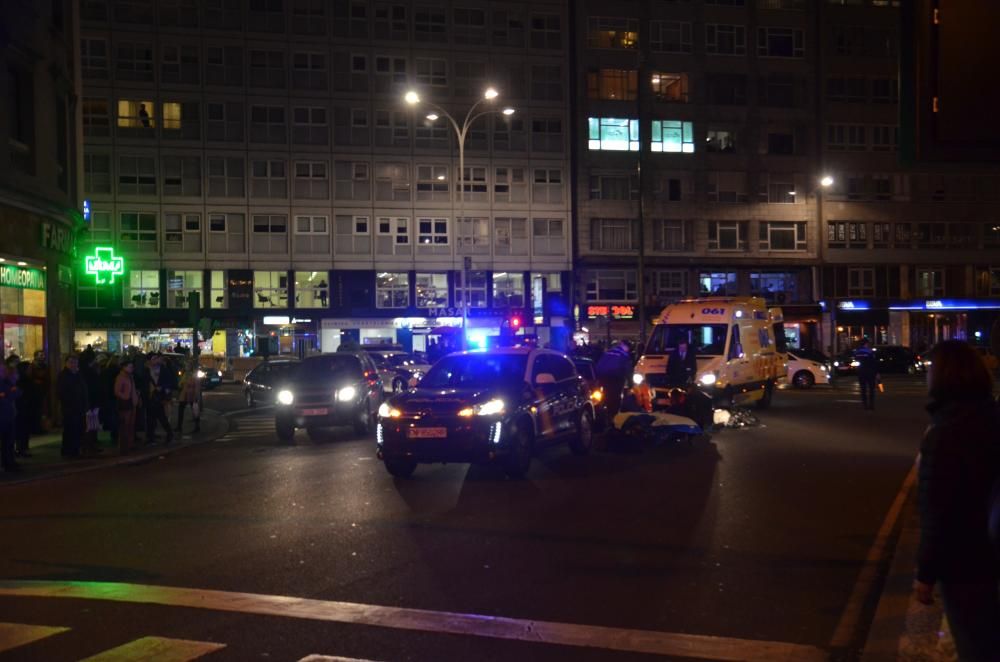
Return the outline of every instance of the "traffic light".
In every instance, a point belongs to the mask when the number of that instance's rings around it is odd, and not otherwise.
[[[521,326],[521,318],[517,316],[512,316],[509,321],[509,325],[512,331],[516,332]]]

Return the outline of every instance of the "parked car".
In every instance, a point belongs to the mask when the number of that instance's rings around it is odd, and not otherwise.
[[[386,371],[383,375],[383,381],[387,374],[390,378],[388,386],[392,392],[397,393],[408,389],[422,378],[431,368],[430,364],[412,354],[404,353],[394,353],[386,356]]]
[[[250,371],[243,380],[245,399],[248,407],[253,407],[257,404],[274,404],[274,396],[284,385],[289,379],[300,362],[292,359],[274,359],[263,362]]]
[[[586,384],[568,357],[551,350],[522,347],[511,347],[451,354],[438,361],[415,389],[394,396],[379,409],[379,422],[376,434],[379,456],[392,476],[409,477],[420,463],[441,462],[483,463],[498,462],[510,477],[520,477],[527,473],[533,454],[539,447],[566,441],[575,454],[588,454],[593,442],[594,409]]]
[[[825,385],[830,383],[831,379],[830,367],[824,354],[808,350],[789,349],[787,353],[788,360],[787,379],[795,388],[807,389],[817,384]]]
[[[607,409],[604,390],[596,376],[595,360],[585,357],[573,356],[571,359],[579,374],[586,384],[590,398],[594,406],[595,412],[595,422],[597,430],[602,430],[608,422]]]
[[[374,432],[377,413],[384,398],[382,380],[372,360],[366,353],[359,351],[322,354],[308,357],[301,362],[275,396],[275,420],[277,435],[282,441],[291,441],[297,428],[305,428],[311,437],[315,438],[320,428],[334,426],[352,426],[357,434],[366,435]]]
[[[833,360],[833,373],[837,376],[855,375],[856,370],[860,363],[855,359],[853,350],[848,350],[837,355]]]
[[[878,369],[880,374],[896,373],[901,374],[916,374],[925,370],[924,360],[907,347],[896,345],[877,345],[873,347],[878,363]]]

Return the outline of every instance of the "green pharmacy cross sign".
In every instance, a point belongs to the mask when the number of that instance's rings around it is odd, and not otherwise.
[[[100,247],[95,249],[95,255],[85,257],[85,266],[87,274],[95,276],[95,280],[96,284],[114,284],[116,276],[120,276],[124,274],[124,258],[114,255],[112,247]]]

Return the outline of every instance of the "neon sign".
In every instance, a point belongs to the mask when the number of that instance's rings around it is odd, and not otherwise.
[[[587,315],[589,318],[610,317],[613,319],[619,319],[623,320],[634,319],[635,313],[635,307],[631,305],[591,305],[587,307]]]
[[[100,247],[95,249],[95,255],[85,257],[85,269],[87,274],[95,276],[95,284],[113,284],[116,277],[124,274],[124,258],[115,256],[111,247]]]

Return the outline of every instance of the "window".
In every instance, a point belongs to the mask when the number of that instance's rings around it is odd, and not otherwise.
[[[525,177],[525,169],[520,167],[513,167],[503,166],[495,168],[494,185],[494,199],[496,203],[522,203],[527,201],[527,185]]]
[[[416,201],[448,201],[450,197],[447,166],[417,165]]]
[[[370,164],[366,162],[335,161],[335,199],[340,200],[369,200],[371,196]]]
[[[889,248],[891,243],[891,238],[890,223],[876,222],[872,224],[872,240],[874,248]]]
[[[745,55],[746,51],[745,40],[745,27],[740,25],[706,24],[705,29],[705,44],[707,53],[719,55]]]
[[[153,195],[157,194],[155,161],[153,157],[119,156],[118,177],[118,190],[120,195]]]
[[[760,77],[758,101],[761,106],[777,108],[792,108],[804,106],[805,101],[805,82],[804,78],[790,74],[772,73]]]
[[[590,200],[638,200],[638,179],[637,175],[620,174],[618,175],[591,175],[589,179],[590,187]]]
[[[409,166],[405,163],[378,163],[375,167],[375,201],[409,201],[411,197],[411,187],[409,175]]]
[[[460,97],[477,99],[481,95],[483,81],[487,79],[486,66],[485,61],[468,59],[464,59],[454,61],[454,78],[453,91],[455,96]]]
[[[164,102],[162,106],[162,119],[163,139],[177,139],[196,140],[200,139],[200,125],[199,106],[198,102]]]
[[[376,6],[374,14],[374,34],[376,39],[407,40],[409,33],[409,26],[407,14],[408,9],[406,5],[395,4],[389,5],[380,3]]]
[[[163,156],[163,196],[200,197],[202,192],[202,178],[200,157]]]
[[[708,221],[708,250],[730,251],[747,249],[747,221]]]
[[[367,2],[355,0],[348,2],[339,2],[334,5],[334,37],[350,37],[354,39],[367,39],[369,20]]]
[[[166,273],[166,308],[188,308],[190,295],[196,293],[201,297],[203,285],[203,272],[195,270],[182,271],[169,269]],[[199,308],[202,303],[199,299]]]
[[[707,188],[707,198],[708,202],[725,203],[731,203],[748,202],[745,172],[726,172],[716,171],[708,173]]]
[[[894,78],[874,78],[871,82],[871,88],[872,90],[871,99],[873,103],[884,104],[894,104],[898,103],[898,81]]]
[[[525,30],[525,22],[522,13],[517,9],[494,9],[492,17],[492,41],[494,46],[503,47],[514,47],[519,48],[524,46]]]
[[[283,271],[255,271],[253,273],[254,308],[260,309],[275,308],[288,308],[288,273]]]
[[[866,128],[864,125],[855,125],[831,124],[827,126],[827,149],[834,151],[863,151],[867,149]]]
[[[794,204],[796,200],[796,191],[794,175],[786,173],[771,173],[767,174],[760,174],[760,181],[762,185],[766,180],[766,190],[761,191],[762,197],[766,198],[768,203],[777,204]]]
[[[795,301],[797,289],[797,274],[792,272],[752,272],[750,276],[751,295],[763,297],[767,302],[774,302],[776,299],[782,303]]]
[[[468,301],[468,308],[485,308],[487,304],[487,272],[483,271],[468,271],[468,286],[463,286],[464,276],[463,270],[455,272],[455,305],[459,307],[463,306],[465,301]]]
[[[588,121],[589,129],[589,139],[588,146],[590,150],[627,151],[639,151],[639,121],[634,119],[600,118],[590,117]]]
[[[244,215],[240,213],[215,213],[209,215],[208,240],[208,249],[210,253],[235,254],[244,254],[246,250],[244,241],[245,231]]]
[[[85,98],[82,103],[83,133],[85,137],[106,137],[110,136],[109,102],[104,99]]]
[[[293,107],[292,140],[294,144],[317,145],[329,145],[329,130],[327,116],[327,109],[323,107]]]
[[[241,198],[245,196],[245,168],[243,159],[239,157],[208,157],[208,193],[209,197]]]
[[[532,218],[532,230],[533,252],[534,256],[553,255],[566,255],[565,223],[563,219],[555,218]]]
[[[156,125],[155,106],[151,101],[119,100],[117,105],[118,115],[117,120],[118,134],[124,137],[146,137],[151,136]]]
[[[164,253],[202,253],[202,231],[200,214],[195,213],[165,212],[163,216],[164,222]]]
[[[591,249],[597,251],[630,251],[638,248],[637,237],[637,223],[632,219],[591,218]]]
[[[486,10],[478,8],[456,7],[453,11],[453,37],[456,44],[482,45],[486,43]]]
[[[707,74],[706,81],[708,103],[716,105],[745,105],[747,101],[747,80],[745,76],[736,74]]]
[[[893,152],[897,150],[898,134],[898,127],[890,125],[876,125],[871,127],[872,133],[872,151],[884,151]]]
[[[295,217],[295,234],[293,250],[297,254],[315,254],[322,255],[329,254],[329,231],[328,216],[299,215]]]
[[[278,144],[284,144],[287,140],[286,131],[285,108],[281,106],[251,106],[250,142]]]
[[[699,295],[718,295],[730,296],[738,294],[737,281],[737,275],[735,271],[727,271],[723,272],[703,272],[699,273]]]
[[[415,79],[418,84],[441,87],[445,87],[448,85],[447,70],[447,61],[444,59],[426,58],[415,58]]]
[[[991,296],[995,296],[1000,295],[1000,269],[994,268],[990,268],[987,275],[988,279],[988,294]]]
[[[247,20],[247,30],[252,32],[281,33],[285,32],[285,0],[249,0],[249,10],[246,16]]]
[[[494,254],[498,256],[524,256],[528,254],[527,218],[495,217],[494,222],[494,231],[495,235],[494,248]],[[536,255],[539,252],[536,246]]]
[[[590,16],[588,22],[587,44],[588,48],[606,49],[635,49],[637,45],[639,30],[638,20],[629,18]]]
[[[255,254],[288,254],[288,238],[287,215],[277,215],[256,214],[252,216],[253,228],[251,252]]]
[[[8,146],[10,150],[10,164],[26,174],[35,174],[35,157],[33,153],[35,124],[34,95],[33,79],[26,71],[7,66],[7,95],[10,112]]]
[[[91,212],[91,219],[89,225],[81,232],[80,241],[92,245],[107,245],[114,240],[114,230],[112,226],[112,215],[108,212],[95,210]]]
[[[129,270],[123,289],[123,307],[128,309],[143,308],[160,308],[160,272],[156,270]]]
[[[865,268],[851,267],[847,269],[848,283],[848,296],[875,296],[875,270],[871,268]]]
[[[450,254],[449,222],[447,218],[419,218],[417,224],[417,237],[419,252],[426,254]]]
[[[156,253],[158,248],[157,222],[156,213],[121,212],[119,217],[120,223],[120,236],[119,246],[126,251]]]
[[[111,164],[109,155],[85,152],[83,161],[84,175],[84,192],[90,194],[111,194]]]
[[[523,273],[493,272],[493,306],[499,308],[523,308],[525,304],[525,287]]]
[[[653,219],[653,247],[654,251],[672,252],[688,250],[687,236],[688,232],[687,224],[684,220]]]
[[[633,69],[613,69],[604,68],[596,70],[592,70],[587,73],[588,98],[594,100],[620,100],[633,101],[637,99],[637,83],[638,71]]]
[[[1000,246],[1000,223],[994,222],[987,222],[982,224],[983,240],[984,247],[995,247]]]
[[[107,80],[109,63],[108,59],[107,42],[103,39],[94,39],[82,38],[81,43],[81,71],[84,79]]]
[[[457,221],[457,253],[461,255],[490,255],[490,230],[488,218],[459,217]]]
[[[116,49],[116,77],[117,81],[153,82],[154,74],[153,51],[152,44],[123,42],[118,42]]]
[[[692,53],[692,26],[691,22],[654,20],[649,23],[650,41],[650,46],[653,51],[672,53]]]
[[[550,49],[557,50],[562,48],[562,30],[560,17],[556,14],[532,14],[531,21],[530,46],[536,49]]]
[[[309,52],[294,52],[292,63],[292,85],[294,89],[322,91],[327,89],[327,57],[325,53]]]
[[[531,65],[531,98],[535,100],[552,101],[563,100],[563,71],[561,66],[557,65]]]
[[[976,229],[973,224],[965,222],[957,222],[949,225],[948,237],[949,245],[958,248],[975,248],[977,244]]]
[[[395,57],[379,55],[375,57],[375,77],[376,92],[386,93],[405,85],[408,81],[407,69],[408,71],[407,60],[405,57]]]
[[[799,58],[804,57],[804,35],[802,30],[782,27],[758,27],[758,56],[767,57]]]
[[[243,52],[240,46],[206,46],[205,56],[206,62],[206,80],[209,85],[218,86],[243,86]],[[235,12],[238,19],[240,12]]]
[[[382,309],[405,308],[409,307],[409,274],[405,272],[377,272],[376,277],[376,308]]]
[[[412,251],[409,231],[410,223],[409,217],[377,217],[376,222],[377,231],[375,249],[376,255],[411,255]]]
[[[295,163],[294,197],[300,199],[329,200],[329,185],[328,164],[324,161],[301,161]]]
[[[486,179],[486,167],[482,166],[466,166],[463,171],[461,184],[456,189],[461,199],[467,201],[488,201],[488,187]]]
[[[366,216],[336,215],[335,220],[335,254],[356,255],[371,255],[372,249],[370,223],[370,218]]]
[[[244,113],[243,104],[239,102],[224,102],[216,103],[208,102],[207,107],[207,116],[206,133],[208,141],[237,142],[243,143],[244,138]]]
[[[736,138],[734,130],[710,129],[706,135],[706,151],[716,153],[732,153],[736,151]]]
[[[761,221],[759,227],[759,245],[761,250],[772,251],[803,251],[807,249],[806,238],[806,222],[767,222]]]
[[[327,21],[326,8],[327,4],[325,0],[292,0],[292,17],[291,30],[293,34],[321,36],[327,34]]]
[[[251,165],[251,181],[250,194],[251,198],[265,198],[288,199],[286,165],[284,160],[252,160]]]
[[[414,40],[420,42],[448,43],[446,9],[438,7],[417,6],[414,11]]]
[[[945,246],[947,242],[948,232],[948,224],[941,222],[926,222],[915,224],[914,237],[916,239],[918,248],[932,248]]]
[[[790,156],[795,154],[795,133],[793,130],[781,129],[776,129],[767,131],[767,153],[770,155],[777,155]]]
[[[433,122],[429,120],[424,120],[417,123],[415,129],[415,146],[420,149],[445,149],[448,147],[452,129],[444,121]],[[474,136],[474,131],[469,133]]]
[[[637,297],[637,279],[635,270],[593,270],[587,273],[586,294],[587,301],[608,301],[612,302],[635,301]]]
[[[694,153],[693,126],[691,122],[668,120],[652,120],[651,147],[652,152],[689,153]]]
[[[441,273],[418,273],[415,280],[416,302],[416,308],[439,308],[448,306],[448,281],[447,274]]]
[[[827,243],[830,248],[867,248],[867,224],[863,222],[841,221],[829,221],[827,225]],[[879,238],[888,243],[888,233],[882,234],[880,226]],[[886,224],[875,224],[881,226]]]
[[[329,285],[326,279],[326,271],[294,271],[295,293],[295,307],[303,309],[327,309],[329,298]]]
[[[863,77],[841,76],[834,76],[827,79],[827,98],[831,101],[837,101],[847,103],[867,103],[868,99],[868,80]]]
[[[562,171],[558,169],[535,169],[534,174],[532,188],[532,200],[534,204],[561,204],[563,200]]]
[[[654,293],[660,305],[665,305],[670,302],[687,296],[687,272],[683,270],[661,270],[653,273],[654,279],[653,278]]]
[[[376,146],[409,147],[411,141],[410,132],[410,116],[405,112],[380,109],[375,111],[375,125],[374,140]]]
[[[200,81],[199,51],[196,45],[184,45],[168,44],[162,46],[161,82],[165,84],[176,84],[197,85]]]
[[[936,268],[916,268],[916,294],[920,297],[935,297],[944,296],[945,292],[945,270]]]
[[[653,196],[657,201],[666,202],[678,202],[684,200],[691,199],[693,190],[692,187],[693,183],[690,175],[685,173],[658,173],[653,180]]]
[[[657,100],[666,102],[685,103],[689,102],[688,75],[685,73],[652,72],[651,77],[651,87],[653,95]]]
[[[282,51],[270,50],[249,50],[249,86],[277,89],[283,89],[286,85],[286,74],[285,55]]]

